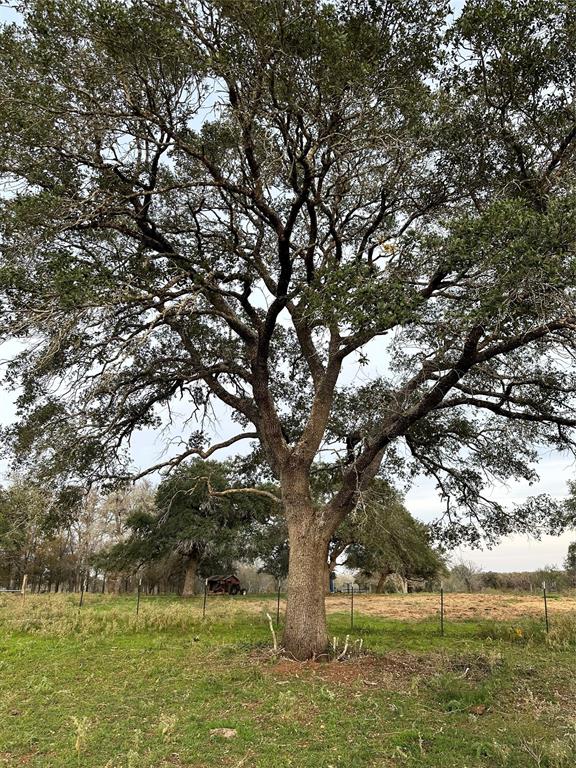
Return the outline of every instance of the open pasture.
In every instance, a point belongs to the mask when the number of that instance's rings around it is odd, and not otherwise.
[[[516,620],[525,617],[541,617],[543,610],[542,593],[526,594],[474,593],[445,593],[445,614],[447,620],[485,619],[503,621]],[[404,620],[414,620],[429,619],[439,614],[439,594],[423,593],[381,595],[371,594],[354,595],[355,611],[361,614]],[[551,595],[549,599],[550,610],[560,614],[576,612],[576,595]],[[327,608],[330,613],[349,610],[350,596],[345,594],[328,596]]]
[[[275,616],[275,597],[211,598],[203,621],[202,598],[143,597],[137,617],[134,598],[87,595],[80,611],[78,595],[36,596],[0,596],[0,767],[5,768],[217,768],[318,768],[440,768],[569,768],[576,763],[576,616],[573,597],[550,600],[551,633],[545,636],[537,599],[494,595],[447,595],[447,632],[441,638],[437,618],[437,595],[355,596],[355,628],[349,632],[349,598],[339,595],[328,598],[330,632],[341,651],[348,633],[350,646],[363,651],[338,662],[300,664],[271,655],[272,638],[265,613]],[[460,621],[453,607],[459,605],[461,619],[471,604],[517,611],[509,621],[495,620],[499,614]]]

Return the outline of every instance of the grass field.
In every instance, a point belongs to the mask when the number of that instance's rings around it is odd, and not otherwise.
[[[341,662],[301,664],[273,657],[266,610],[274,615],[274,598],[216,598],[209,601],[207,618],[203,621],[201,598],[185,601],[174,598],[143,598],[139,616],[135,615],[135,599],[88,595],[80,612],[77,596],[0,596],[0,766],[43,768],[277,768],[371,768],[397,766],[480,768],[570,768],[576,764],[576,620],[576,601],[550,600],[551,632],[546,635],[541,614],[515,608],[510,621],[486,619],[486,603],[475,619],[457,620],[469,602],[485,596],[447,596],[447,633],[441,638],[436,614],[437,596],[363,597],[357,600],[353,632],[342,596],[329,600],[329,625],[341,651],[347,633],[355,653]],[[520,597],[489,596],[499,606],[519,606]]]

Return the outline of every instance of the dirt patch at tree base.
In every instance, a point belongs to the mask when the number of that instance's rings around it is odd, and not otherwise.
[[[401,651],[387,653],[383,655],[365,654],[347,660],[320,662],[316,661],[296,662],[282,657],[265,668],[266,672],[276,678],[277,685],[287,685],[295,680],[318,681],[329,684],[352,685],[398,691],[411,687],[419,680],[426,680],[442,674],[451,673],[471,681],[477,681],[487,678],[501,662],[499,655],[489,656],[468,654],[449,657],[440,653],[417,654]]]

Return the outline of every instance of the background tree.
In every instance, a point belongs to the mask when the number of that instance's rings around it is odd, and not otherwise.
[[[141,565],[163,559],[170,555],[177,555],[184,572],[182,595],[187,596],[195,595],[198,576],[206,577],[218,570],[232,570],[234,561],[241,559],[250,536],[248,529],[268,512],[270,501],[258,494],[230,493],[234,483],[231,464],[196,459],[181,465],[157,487],[154,509],[138,509],[126,521],[132,533],[126,540],[113,548],[104,560],[121,568],[133,563]]]
[[[481,567],[470,561],[461,560],[454,565],[450,570],[450,576],[447,584],[448,588],[455,591],[472,593],[481,589],[483,576]]]
[[[102,580],[102,588],[114,593],[119,593],[123,587],[127,588],[133,567],[128,569],[128,559],[123,557],[109,557],[108,553],[117,549],[121,552],[130,534],[130,520],[153,515],[155,508],[155,497],[156,489],[148,482],[140,482],[133,486],[118,488],[108,493],[99,496],[95,511],[96,527],[91,531],[91,514],[84,514],[77,524],[79,531],[78,540],[88,538],[89,542],[86,548],[86,560],[95,578],[100,572]],[[88,529],[82,534],[83,527]]]
[[[377,574],[377,591],[381,591],[386,577],[394,573],[403,578],[431,578],[440,574],[445,568],[443,557],[431,544],[429,528],[413,518],[404,505],[398,492],[383,480],[376,479],[363,497],[362,502],[342,523],[333,535],[328,548],[328,556],[325,566],[325,589],[329,592],[329,576],[339,563],[351,569],[362,571],[362,576],[371,577]],[[262,563],[261,571],[274,575],[277,580],[285,578],[288,574],[289,554],[288,530],[284,518],[274,518],[257,527],[252,544],[254,557]],[[328,492],[326,488],[315,483],[316,499]],[[327,475],[323,473],[324,482]]]
[[[47,515],[47,509],[52,500],[48,494],[22,476],[15,476],[7,487],[0,490],[0,553],[5,579],[10,589],[20,588],[24,574],[29,574],[29,579],[35,569],[35,560],[36,552],[41,542]]]
[[[431,579],[439,577],[445,570],[445,562],[439,551],[432,546],[428,527],[413,518],[406,508],[397,492],[384,482],[378,481],[371,486],[362,505],[357,508],[338,531],[340,546],[348,539],[344,564],[349,569],[358,570],[366,577],[377,576],[376,591],[382,593],[387,578],[395,573],[402,579],[404,592],[408,590],[406,585],[407,579]]]
[[[564,565],[568,576],[573,586],[576,586],[576,542],[573,542],[569,545],[566,559]]]
[[[125,537],[124,521],[136,505],[144,503],[150,492],[150,486],[143,483],[138,486],[106,496],[95,487],[88,492],[77,486],[50,487],[40,483],[31,476],[14,475],[0,493],[0,582],[11,588],[18,588],[27,573],[29,587],[37,591],[95,589],[99,574],[101,584],[105,579],[98,557],[99,552]],[[120,589],[120,580],[114,578],[114,574],[108,574],[111,587]]]
[[[9,367],[8,382],[21,386],[18,424],[8,436],[14,451],[46,472],[99,476],[121,473],[122,450],[138,428],[159,426],[172,400],[186,401],[192,430],[168,465],[255,437],[278,484],[290,539],[290,566],[284,646],[296,659],[323,653],[327,644],[323,591],[328,542],[379,471],[422,471],[437,479],[453,541],[493,539],[514,529],[527,530],[551,514],[545,499],[509,514],[482,492],[492,478],[534,478],[538,444],[572,449],[576,379],[569,361],[574,350],[575,116],[573,77],[576,66],[572,0],[469,0],[455,21],[442,0],[334,0],[233,0],[151,0],[130,4],[115,0],[31,0],[21,5],[23,24],[4,27],[0,39],[0,171],[7,194],[0,204],[1,336],[30,341]],[[242,431],[208,448],[203,429],[213,399],[228,407]],[[328,501],[313,503],[310,472],[319,457],[340,470],[340,487]],[[383,366],[350,386],[349,367],[375,354]],[[557,530],[563,523],[560,512],[550,523]]]
[[[11,476],[7,485],[0,489],[0,559],[2,563],[3,579],[10,589],[19,588],[26,573],[31,588],[40,590],[41,586],[59,582],[59,572],[66,568],[65,555],[67,537],[64,533],[78,516],[83,501],[80,489],[76,487],[49,487],[36,481],[33,477],[21,474]]]

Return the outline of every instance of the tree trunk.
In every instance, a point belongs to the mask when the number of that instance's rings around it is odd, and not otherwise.
[[[380,595],[383,591],[385,582],[388,576],[388,572],[381,572],[376,586],[376,592]]]
[[[121,581],[119,575],[112,573],[114,574],[108,574],[105,583],[105,587],[108,594],[120,595],[121,586]]]
[[[328,647],[328,638],[326,622],[325,601],[326,568],[328,552],[328,540],[317,532],[314,510],[309,510],[310,514],[300,518],[300,524],[293,520],[289,522],[290,551],[286,619],[283,640],[284,649],[288,655],[298,660],[317,658],[325,654]]]
[[[9,589],[14,590],[19,588],[21,581],[16,569],[13,564],[11,567],[9,585]]]
[[[196,581],[197,577],[198,563],[195,557],[190,557],[186,560],[185,567],[185,575],[184,584],[182,592],[182,597],[190,597],[196,595]]]

